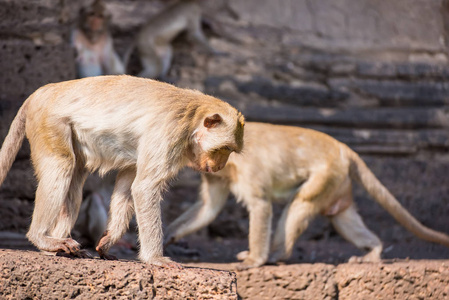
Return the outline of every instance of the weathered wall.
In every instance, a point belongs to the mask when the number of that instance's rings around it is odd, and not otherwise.
[[[375,173],[398,198],[427,225],[449,232],[446,219],[449,214],[449,159],[449,110],[447,42],[449,8],[440,1],[415,0],[385,1],[368,0],[270,1],[217,0],[204,2],[207,22],[207,33],[213,45],[226,55],[210,56],[182,37],[175,42],[175,57],[169,79],[181,86],[197,88],[227,100],[241,109],[248,119],[304,126],[320,129],[347,143],[361,154]],[[79,6],[90,1],[24,0],[12,1],[0,0],[0,140],[5,135],[13,116],[26,97],[42,84],[75,78],[74,53],[69,44],[70,29],[74,22]],[[0,229],[24,231],[23,224],[14,221],[17,214],[25,215],[29,212],[33,197],[34,183],[25,146],[0,192],[1,199],[24,204],[18,209],[8,201],[2,203]],[[151,15],[165,5],[158,1],[125,1],[111,0],[105,2],[112,15],[112,27],[118,51],[123,54],[136,29]],[[392,239],[390,232],[382,229],[396,226],[383,210],[367,201],[366,195],[357,190],[356,196],[361,200],[361,211],[366,217],[368,225],[378,231],[383,239]],[[210,232],[219,231],[230,223],[229,218],[222,214]],[[165,204],[168,208],[167,220],[180,213],[176,200]],[[135,56],[130,71],[134,74],[140,68]],[[245,226],[240,226],[231,233],[245,235]],[[226,3],[238,18],[234,18],[222,7]],[[194,196],[179,195],[192,201]],[[227,208],[228,212],[234,210],[231,203]]]

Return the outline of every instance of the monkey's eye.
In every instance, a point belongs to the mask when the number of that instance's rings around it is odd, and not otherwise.
[[[225,151],[226,152],[232,152],[235,150],[233,149],[232,148],[228,146],[225,146],[223,147],[212,150],[212,153],[216,153]]]

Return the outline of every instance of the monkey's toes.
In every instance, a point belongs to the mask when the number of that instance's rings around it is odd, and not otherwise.
[[[58,256],[70,258],[79,258],[88,259],[92,259],[93,257],[87,250],[83,250],[67,252],[62,250],[61,250],[57,252],[56,251],[56,256]]]
[[[149,264],[161,267],[173,269],[183,269],[183,266],[167,257],[159,257],[161,258],[156,258],[151,260],[148,262]]]
[[[69,249],[69,252],[74,254],[79,252],[81,247],[79,243],[76,241],[72,239],[69,238],[65,240],[64,241],[62,246],[66,249]]]
[[[76,254],[77,257],[82,258],[89,259],[93,259],[93,257],[88,250],[82,249],[83,250],[79,250]]]
[[[162,265],[162,267],[172,269],[176,269],[180,270],[183,269],[183,266],[179,263],[172,261],[172,262],[165,264]]]
[[[106,260],[117,260],[119,259],[115,256],[110,254],[102,253],[101,255],[100,253],[100,258]]]
[[[247,250],[239,252],[236,256],[237,260],[242,261],[248,258],[249,254],[249,252],[250,251]]]
[[[241,271],[262,266],[264,263],[264,261],[262,260],[255,260],[250,258],[246,258],[242,263],[238,264],[237,263],[236,269],[237,271]]]
[[[376,254],[368,253],[367,255],[363,256],[352,256],[349,260],[349,261],[347,262],[356,264],[365,263],[376,263],[381,261],[381,258]]]

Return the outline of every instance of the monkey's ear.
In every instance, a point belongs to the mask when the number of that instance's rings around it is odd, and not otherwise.
[[[207,128],[212,128],[216,126],[220,123],[222,122],[222,117],[218,114],[214,114],[214,115],[206,117],[204,121],[204,126]]]

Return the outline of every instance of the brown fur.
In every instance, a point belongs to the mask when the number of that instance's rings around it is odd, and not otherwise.
[[[101,240],[97,249],[101,256],[107,258],[107,251],[125,232],[134,210],[139,228],[140,257],[143,261],[158,265],[174,265],[169,259],[162,257],[162,232],[160,214],[161,191],[167,180],[175,175],[179,169],[188,164],[203,172],[217,171],[223,168],[231,151],[240,152],[243,146],[243,116],[227,103],[193,90],[180,89],[168,84],[146,79],[127,76],[100,76],[46,85],[39,89],[26,100],[15,119],[0,151],[0,184],[2,183],[15,157],[26,132],[31,148],[31,156],[38,181],[33,219],[27,236],[39,249],[51,252],[63,252],[77,256],[84,256],[77,242],[68,237],[75,222],[81,205],[82,187],[89,171],[97,170],[102,174],[115,169],[119,171],[111,201],[107,233]],[[212,127],[205,127],[216,114],[221,120]]]
[[[162,78],[166,77],[171,65],[173,50],[171,43],[181,32],[186,31],[190,37],[204,48],[211,53],[217,53],[214,48],[210,45],[201,28],[201,8],[197,1],[187,0],[179,1],[169,6],[161,12],[153,17],[142,27],[137,36],[135,44],[131,46],[125,55],[125,66],[135,45],[138,50],[143,69],[138,76],[149,78]]]
[[[72,44],[75,48],[77,52],[76,62],[78,71],[78,77],[82,78],[86,77],[104,75],[117,75],[125,73],[125,66],[115,51],[112,37],[109,31],[109,16],[107,16],[105,7],[101,0],[95,0],[90,7],[82,8],[79,14],[78,26],[72,33]]]
[[[379,261],[382,248],[380,240],[364,224],[353,203],[352,192],[352,180],[359,182],[377,202],[383,206],[400,224],[422,239],[442,244],[449,247],[449,238],[446,234],[435,231],[424,226],[411,216],[377,179],[357,154],[344,144],[321,132],[303,128],[248,122],[245,131],[245,149],[243,153],[231,155],[225,168],[214,174],[202,174],[201,200],[167,227],[166,244],[178,240],[184,236],[211,223],[224,205],[229,192],[233,193],[238,201],[242,201],[248,209],[250,222],[249,235],[249,250],[239,254],[237,258],[244,260],[241,268],[255,267],[265,264],[269,258],[269,243],[271,232],[272,201],[287,199],[287,205],[278,224],[272,244],[270,261],[274,262],[289,258],[296,240],[316,215],[321,213],[330,217],[332,222],[339,233],[362,250],[370,250],[368,254],[361,258],[354,257],[350,261]]]

